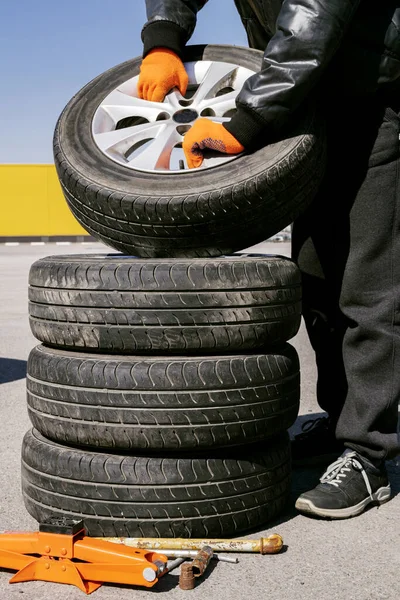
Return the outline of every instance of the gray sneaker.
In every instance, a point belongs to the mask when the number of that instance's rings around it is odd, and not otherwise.
[[[313,516],[337,519],[353,517],[362,513],[370,503],[381,504],[389,500],[391,496],[391,490],[384,464],[379,468],[370,463],[367,459],[353,450],[347,449],[335,462],[330,465],[320,480],[320,484],[312,490],[301,495],[297,500],[295,506],[299,511],[307,516]]]

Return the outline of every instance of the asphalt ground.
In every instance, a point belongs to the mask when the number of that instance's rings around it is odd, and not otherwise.
[[[97,600],[122,600],[143,599],[156,593],[174,599],[187,597],[226,600],[257,599],[271,596],[285,600],[398,600],[400,593],[400,458],[388,464],[394,496],[390,502],[378,508],[374,507],[356,518],[339,521],[314,520],[297,514],[293,503],[299,494],[315,485],[321,472],[318,468],[293,470],[292,495],[287,511],[265,529],[246,536],[253,539],[279,532],[285,543],[282,553],[273,556],[237,555],[240,562],[236,565],[215,561],[193,591],[184,593],[178,586],[179,570],[163,579],[152,589],[105,585],[93,594]],[[20,455],[22,439],[30,424],[26,408],[25,385],[26,363],[30,350],[38,343],[29,330],[27,301],[28,275],[31,264],[41,257],[58,254],[109,252],[102,244],[60,246],[52,244],[40,245],[0,246],[0,454],[0,531],[36,531],[38,525],[29,515],[24,506],[20,489]],[[55,600],[73,600],[84,597],[84,593],[71,586],[34,582],[8,585],[12,572],[0,571],[0,599]],[[300,354],[302,396],[299,417],[290,433],[297,430],[306,419],[321,414],[314,395],[316,373],[312,351],[303,326],[291,342]],[[289,256],[289,243],[281,242],[260,244],[252,250]]]

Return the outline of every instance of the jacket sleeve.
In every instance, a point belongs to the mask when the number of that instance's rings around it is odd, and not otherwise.
[[[165,47],[175,52],[182,57],[184,47],[187,42],[193,33],[196,23],[196,16],[198,11],[206,4],[208,0],[146,0],[146,8],[148,21],[144,26],[142,32],[142,40],[144,45],[143,58],[153,49],[157,47]]]
[[[275,132],[285,124],[294,110],[300,106],[317,83],[332,58],[340,46],[346,31],[353,18],[361,0],[284,0],[277,21],[277,28],[265,51],[261,70],[246,81],[237,98],[237,111],[231,121],[223,125],[244,147],[248,147],[263,130]]]

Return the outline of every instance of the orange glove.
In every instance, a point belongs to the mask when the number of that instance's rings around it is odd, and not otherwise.
[[[140,75],[138,85],[138,97],[155,102],[162,102],[169,91],[175,87],[179,89],[183,97],[186,92],[188,84],[188,77],[181,59],[172,51],[165,48],[155,48],[143,59],[140,69]]]
[[[195,168],[200,167],[203,161],[203,155],[202,150],[209,149],[223,153],[230,154],[237,154],[242,152],[244,148],[222,125],[205,118],[199,118],[184,136],[183,148],[189,168]]]

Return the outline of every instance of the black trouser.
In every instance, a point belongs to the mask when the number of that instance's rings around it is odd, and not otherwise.
[[[303,275],[303,314],[310,340],[315,351],[318,372],[317,397],[319,405],[337,421],[336,436],[348,446],[373,459],[390,458],[400,453],[400,447],[397,434],[398,404],[400,399],[400,126],[399,107],[388,102],[384,104],[347,102],[342,108],[334,103],[325,110],[328,132],[328,168],[322,187],[312,207],[294,224],[292,249]]]

